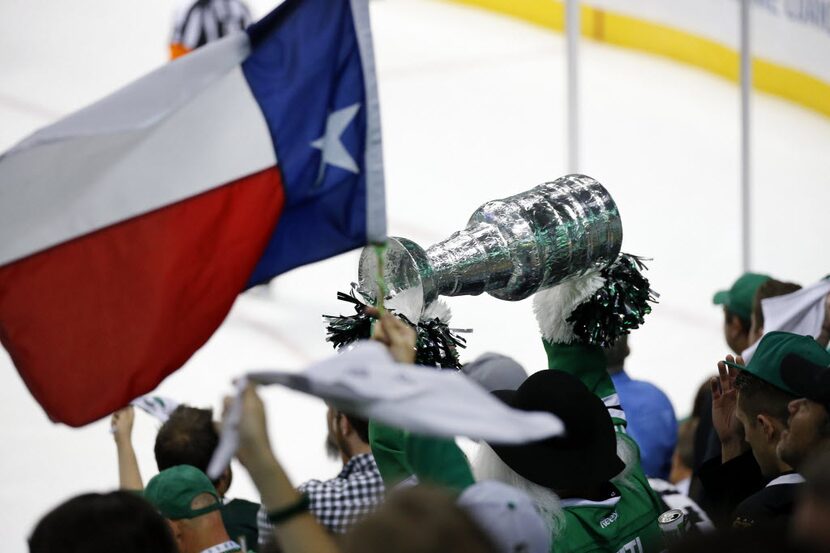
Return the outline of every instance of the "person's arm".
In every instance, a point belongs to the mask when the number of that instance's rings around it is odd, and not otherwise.
[[[598,346],[576,343],[568,344],[551,342],[543,338],[543,343],[548,359],[548,369],[565,372],[580,379],[586,387],[604,402],[615,425],[626,425],[625,416],[614,383],[607,371],[607,366],[604,351]]]
[[[435,485],[452,491],[459,494],[475,483],[468,459],[452,439],[444,439],[407,433],[406,446],[406,454],[413,471],[420,483]]]
[[[535,294],[533,306],[542,336],[542,340],[547,356],[549,369],[564,372],[577,378],[605,405],[616,433],[618,454],[627,467],[628,475],[637,480],[653,501],[655,510],[659,508],[657,497],[648,484],[641,465],[639,446],[626,431],[626,416],[614,383],[607,370],[607,360],[601,346],[577,338],[573,331],[573,324],[568,320],[576,307],[596,292],[605,282],[596,275],[573,280],[555,287],[539,291]]]
[[[370,422],[370,444],[380,471],[386,485],[390,488],[413,475],[417,477],[420,483],[428,483],[449,489],[459,493],[475,482],[467,458],[453,440],[417,435],[375,422]],[[400,363],[411,364],[415,362],[416,334],[413,328],[388,312],[381,316],[374,328],[373,338],[385,344],[396,361]]]
[[[405,431],[369,420],[369,440],[372,453],[386,488],[391,489],[412,476],[414,472],[407,460],[406,451],[406,435]]]
[[[417,478],[418,483],[427,483],[455,491],[459,493],[475,482],[467,458],[453,440],[414,434],[370,420],[369,435],[372,452],[386,487],[390,489],[413,476]]]
[[[607,371],[607,364],[604,352],[600,346],[577,339],[573,332],[573,325],[568,319],[576,307],[596,292],[603,284],[603,280],[595,275],[573,280],[555,287],[539,291],[535,294],[533,304],[550,370],[565,372],[577,378],[606,405],[616,430],[621,433],[626,425],[625,415],[613,382]]]
[[[125,490],[132,490],[139,491],[143,490],[143,483],[131,439],[134,416],[134,407],[130,405],[115,412],[111,419],[111,427],[116,445],[118,462],[119,482],[119,488]]]
[[[369,420],[370,447],[386,487],[390,489],[411,476],[413,471],[407,460],[406,451],[406,433],[402,430]],[[378,319],[373,326],[372,338],[386,346],[395,361],[407,364],[414,363],[416,335],[413,329],[386,311],[382,316],[376,308],[369,307],[366,313]]]
[[[267,432],[264,407],[253,386],[249,385],[243,393],[242,414],[239,425],[240,442],[237,457],[249,473],[260,495],[263,508],[269,513],[277,512],[297,504],[302,496],[291,483],[272,451]],[[274,525],[274,533],[281,550],[285,553],[335,553],[339,551],[334,541],[308,510],[304,510]]]

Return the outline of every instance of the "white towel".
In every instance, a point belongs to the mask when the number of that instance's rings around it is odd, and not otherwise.
[[[764,333],[775,331],[783,331],[808,336],[817,337],[821,330],[825,315],[825,303],[827,295],[830,294],[830,279],[823,279],[810,286],[789,294],[763,299],[761,305],[764,317]],[[757,347],[757,341],[742,353],[745,363],[749,362]]]

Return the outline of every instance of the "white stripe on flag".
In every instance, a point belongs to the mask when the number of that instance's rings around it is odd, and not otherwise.
[[[213,43],[224,47],[217,49],[208,46],[182,58],[183,63],[192,57],[198,63],[180,64],[173,62],[91,107],[39,132],[0,158],[0,265],[105,227],[180,201],[275,165],[276,156],[267,126],[238,64],[248,50],[246,33],[237,33],[227,39]],[[108,114],[121,109],[115,120],[105,119]],[[203,50],[216,59],[204,59]],[[158,95],[168,95],[166,102]]]

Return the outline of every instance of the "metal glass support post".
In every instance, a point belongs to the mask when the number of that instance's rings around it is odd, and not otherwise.
[[[567,75],[567,168],[569,173],[576,173],[579,169],[579,103],[578,92],[579,88],[578,73],[578,48],[580,29],[580,13],[578,0],[565,0]]]
[[[744,272],[748,271],[752,268],[751,247],[751,142],[750,107],[752,83],[751,47],[750,38],[751,31],[750,18],[751,0],[741,0],[740,5],[740,90],[741,152],[740,156],[741,172],[741,234],[742,268]]]

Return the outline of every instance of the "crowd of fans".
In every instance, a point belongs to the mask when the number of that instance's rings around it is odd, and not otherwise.
[[[535,303],[550,367],[527,376],[523,368],[504,355],[487,354],[463,366],[462,372],[514,409],[551,412],[563,421],[567,435],[517,446],[480,442],[477,457],[470,461],[452,440],[419,435],[329,408],[327,447],[341,459],[343,468],[333,479],[291,484],[270,445],[264,407],[253,385],[243,392],[237,456],[259,491],[261,504],[228,497],[234,476],[229,468],[213,481],[205,473],[219,441],[220,424],[209,410],[179,405],[158,430],[154,450],[159,472],[144,485],[131,440],[133,406],[115,412],[111,421],[118,459],[120,491],[74,497],[45,515],[32,531],[28,546],[33,553],[88,551],[214,553],[238,551],[329,552],[501,552],[594,551],[630,553],[672,551],[830,551],[830,379],[830,295],[824,301],[824,321],[817,337],[765,330],[761,299],[794,293],[800,286],[746,273],[727,291],[715,295],[715,303],[723,306],[725,342],[736,355],[717,363],[718,374],[699,390],[691,417],[678,421],[666,396],[656,386],[629,378],[623,366],[630,349],[626,338],[605,349],[558,341],[546,328],[544,290]],[[384,344],[398,363],[413,364],[416,356],[416,332],[410,324],[390,313],[368,310],[377,319],[372,338]]]
[[[500,553],[603,552],[607,553],[830,551],[830,294],[824,299],[823,324],[815,337],[765,328],[764,300],[796,293],[802,286],[747,272],[713,300],[723,308],[725,343],[734,354],[716,363],[718,372],[697,391],[691,416],[679,421],[667,396],[653,384],[631,378],[624,369],[630,346],[626,334],[604,348],[577,340],[566,329],[569,312],[557,304],[562,294],[539,292],[534,305],[550,367],[531,374],[508,356],[490,353],[462,366],[460,371],[513,409],[553,412],[565,425],[565,436],[519,445],[480,442],[476,457],[470,461],[452,440],[415,434],[328,407],[326,450],[342,462],[342,469],[333,479],[291,483],[271,448],[263,403],[252,385],[243,390],[237,457],[260,493],[260,504],[228,496],[234,478],[230,466],[212,481],[206,472],[220,441],[220,425],[211,410],[182,405],[171,412],[157,433],[154,450],[158,471],[144,486],[132,444],[133,406],[128,406],[113,414],[111,424],[117,452],[119,491],[79,495],[57,506],[39,521],[28,538],[31,553],[218,553],[240,551],[299,553]],[[172,59],[250,24],[250,11],[241,0],[186,0],[178,10],[170,45]],[[372,338],[384,344],[397,363],[414,364],[419,343],[412,325],[386,311],[367,310],[376,320]]]

